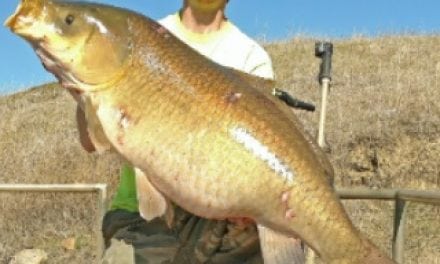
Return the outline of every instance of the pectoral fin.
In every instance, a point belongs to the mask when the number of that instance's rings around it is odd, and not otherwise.
[[[305,259],[304,252],[301,246],[301,241],[298,239],[290,237],[287,237],[275,231],[263,226],[259,224],[257,225],[260,241],[261,249],[264,261],[264,263],[279,264],[283,264],[287,263],[294,264],[305,264]]]
[[[174,217],[174,212],[172,207],[168,200],[164,197],[162,193],[157,190],[148,179],[148,177],[139,169],[135,167],[136,182],[137,192],[137,196],[139,204],[139,211],[141,216],[148,221],[158,217],[164,216],[168,225],[170,226]]]
[[[98,153],[102,153],[106,151],[111,149],[111,144],[107,138],[105,134],[101,124],[97,116],[96,109],[92,104],[89,99],[86,99],[84,103],[83,108],[87,122],[87,129],[88,135],[95,148]]]

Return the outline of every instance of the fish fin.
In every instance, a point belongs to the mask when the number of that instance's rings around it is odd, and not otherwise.
[[[365,263],[384,264],[397,264],[397,262],[396,262],[387,256],[382,253],[372,242],[365,238],[363,238],[363,242],[365,254],[363,254],[363,258],[360,263]]]
[[[267,94],[271,94],[276,85],[276,83],[274,80],[257,76],[238,70],[230,68],[229,70],[236,74],[240,79],[246,82],[255,88]]]
[[[165,219],[165,221],[168,227],[171,228],[173,227],[175,214],[174,207],[171,202],[167,199],[167,205],[164,217]]]
[[[166,214],[169,207],[167,200],[152,184],[149,180],[147,176],[139,169],[135,168],[137,195],[138,200],[139,204],[139,212],[141,217],[149,221],[157,217],[160,217]]]
[[[260,241],[261,250],[263,255],[264,263],[279,264],[291,263],[292,264],[305,264],[305,258],[304,251],[301,245],[301,241],[296,238],[286,236],[271,229],[261,225],[257,224]]]
[[[106,151],[111,149],[112,146],[104,132],[102,126],[96,113],[96,108],[92,104],[89,99],[85,99],[84,103],[83,108],[87,122],[87,129],[88,135],[95,148],[98,153],[102,153]]]

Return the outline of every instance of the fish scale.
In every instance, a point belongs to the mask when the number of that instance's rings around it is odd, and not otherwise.
[[[13,32],[32,43],[46,68],[58,77],[60,81],[80,91],[90,104],[89,110],[94,111],[105,135],[113,149],[147,174],[148,180],[163,195],[188,211],[203,217],[220,219],[241,217],[252,218],[259,224],[287,236],[298,236],[309,244],[328,263],[394,263],[355,230],[329,182],[332,171],[328,161],[304,131],[300,123],[289,109],[270,95],[273,83],[218,65],[197,53],[151,19],[130,11],[104,5],[43,0],[24,0],[16,12],[6,22]],[[66,26],[62,15],[74,16],[74,22]]]
[[[284,212],[280,210],[279,201],[282,190],[290,188],[270,170],[265,162],[257,160],[243,146],[232,141],[227,131],[234,124],[238,124],[252,131],[264,131],[269,133],[259,134],[265,146],[274,146],[272,138],[276,138],[276,145],[280,149],[279,156],[292,157],[284,162],[290,164],[299,159],[299,163],[305,163],[304,158],[308,155],[307,145],[300,141],[298,145],[287,148],[288,142],[294,142],[289,133],[283,134],[280,130],[260,129],[260,127],[275,127],[266,124],[273,120],[266,116],[273,115],[272,109],[266,113],[260,104],[255,110],[255,105],[249,104],[238,112],[227,112],[223,96],[212,96],[203,102],[196,101],[198,112],[192,112],[194,108],[189,107],[187,112],[182,111],[186,104],[180,102],[190,99],[187,104],[191,104],[193,100],[191,96],[181,93],[176,94],[172,86],[167,86],[149,100],[142,95],[145,88],[134,83],[120,85],[138,91],[139,98],[145,98],[141,102],[150,102],[140,113],[141,116],[148,116],[153,120],[151,126],[165,119],[175,120],[169,124],[162,124],[160,129],[151,141],[161,143],[161,149],[172,148],[177,154],[179,151],[190,152],[190,148],[183,150],[173,147],[175,141],[184,141],[186,133],[194,131],[192,119],[197,116],[198,123],[203,130],[207,129],[211,132],[198,139],[205,148],[203,155],[209,155],[211,160],[220,161],[210,166],[201,175],[196,171],[186,170],[186,164],[178,163],[179,159],[187,160],[184,154],[174,161],[161,158],[164,162],[152,167],[170,170],[178,170],[184,184],[177,183],[173,186],[172,181],[162,177],[159,181],[151,180],[159,186],[164,185],[160,189],[181,206],[190,211],[193,207],[204,208],[198,214],[207,217],[223,218],[228,215],[235,216],[253,203],[265,212],[275,209],[280,221],[285,222]],[[303,170],[302,174],[296,180],[304,192],[299,191],[293,196],[298,196],[299,203],[307,204],[307,210],[303,212],[299,209],[295,210],[297,219],[313,219],[304,223],[298,223],[299,228],[306,233],[325,234],[316,231],[316,227],[320,225],[324,231],[328,227],[334,231],[338,229],[333,225],[327,225],[319,220],[325,213],[318,209],[323,202],[322,195],[327,189],[318,187],[323,181],[314,182],[320,177],[305,178],[307,170]],[[208,183],[206,178],[220,186],[246,186],[234,192],[244,194],[242,198],[230,199],[237,194],[231,195],[229,189],[217,189],[214,197],[210,197],[202,182]],[[277,124],[276,128],[283,128],[291,133],[296,130],[285,121]],[[259,203],[255,203],[255,198],[260,195],[269,198]],[[307,240],[324,241],[322,235],[316,235]],[[159,80],[147,85],[153,87],[165,84]],[[265,179],[260,181],[245,181],[251,176]],[[205,209],[208,200],[215,216]],[[265,215],[254,208],[251,212],[256,216]],[[265,196],[264,188],[268,186],[272,187],[268,190],[271,195]],[[321,245],[315,245],[311,243],[320,252],[325,252]],[[187,125],[191,127],[190,131],[179,133]],[[130,150],[120,150],[130,159]],[[237,180],[237,175],[249,175],[243,180]],[[168,190],[175,190],[180,192],[181,197],[177,196]],[[227,208],[216,207],[215,200],[219,201],[216,205],[227,204]],[[303,154],[291,153],[297,149],[301,149]],[[222,170],[224,163],[228,164],[230,169]],[[135,135],[131,136],[127,133],[126,137],[137,139]],[[285,223],[278,228],[288,229]],[[137,127],[138,131],[147,131],[142,127]],[[168,172],[155,172],[164,176]],[[238,206],[240,210],[234,211],[233,206]],[[235,145],[225,150],[223,146]],[[146,155],[139,160],[149,160]],[[135,163],[138,167],[143,168],[143,164]],[[143,107],[141,105],[132,107],[138,109]],[[240,104],[246,101],[246,94]],[[211,78],[210,83],[218,83]],[[298,232],[302,238],[308,237]],[[266,224],[270,227],[275,225],[271,223]],[[265,115],[268,121],[262,121]],[[132,101],[128,97],[123,100]],[[235,88],[240,91],[241,86]],[[272,137],[265,135],[277,135]],[[338,204],[335,208],[340,209]],[[184,190],[181,185],[186,186]],[[281,191],[272,192],[277,189]],[[265,223],[265,219],[260,220]]]

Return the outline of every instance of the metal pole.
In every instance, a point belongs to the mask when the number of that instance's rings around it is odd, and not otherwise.
[[[322,92],[321,101],[320,118],[319,123],[317,140],[318,144],[321,148],[326,148],[325,141],[324,133],[326,114],[327,102],[328,94],[330,86],[331,78],[331,63],[333,51],[333,44],[329,42],[315,42],[315,56],[321,59],[320,69],[318,77],[319,82],[321,85],[321,94]],[[306,246],[306,264],[313,264],[315,261],[315,252]]]
[[[104,239],[101,231],[103,218],[105,215],[107,208],[107,191],[106,184],[104,188],[99,188],[99,195],[100,199],[98,201],[98,210],[99,214],[97,218],[97,224],[96,222],[98,236],[97,234],[97,257],[98,263],[100,263],[105,251],[105,248]]]
[[[395,261],[400,264],[403,264],[404,260],[404,247],[405,231],[407,206],[405,201],[397,199],[395,204],[394,227],[392,245],[392,256]]]
[[[30,192],[91,192],[95,191],[106,190],[106,184],[0,184],[0,191],[7,191]]]
[[[319,124],[318,135],[318,145],[322,148],[326,147],[325,146],[325,139],[324,135],[326,115],[327,101],[328,94],[330,83],[330,79],[328,78],[323,78],[322,81],[322,90],[321,107]]]
[[[382,189],[376,190],[365,188],[337,188],[336,191],[338,195],[341,199],[354,199],[383,200],[402,200],[406,201],[424,203],[436,205],[440,205],[440,191],[431,190],[426,190],[422,191],[420,190],[398,189]]]
[[[318,130],[318,145],[323,148],[325,147],[325,138],[324,133],[326,113],[327,103],[327,99],[331,81],[331,72],[332,62],[333,48],[333,44],[329,42],[315,42],[315,56],[321,59],[320,70],[318,77],[318,79],[321,85],[321,90],[322,94],[321,101],[321,105],[320,118]]]

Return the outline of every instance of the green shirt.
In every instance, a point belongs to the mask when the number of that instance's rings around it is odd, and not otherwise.
[[[112,201],[111,206],[111,210],[122,209],[131,212],[139,212],[138,205],[136,186],[135,172],[134,167],[128,164],[124,164],[121,169],[120,178],[120,182],[116,193]]]

